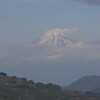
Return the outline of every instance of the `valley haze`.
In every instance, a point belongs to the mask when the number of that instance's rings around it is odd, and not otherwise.
[[[15,75],[21,77],[26,77],[26,78],[34,80],[35,82],[52,83],[57,84],[62,86],[66,86],[83,76],[92,75],[100,75],[100,27],[99,29],[100,23],[100,0],[51,0],[53,1],[47,0],[37,0],[39,1],[31,0],[0,0],[0,36],[0,71],[8,73],[10,75]]]
[[[61,85],[68,84],[74,80],[82,76],[94,74],[99,74],[99,70],[95,70],[98,69],[100,69],[99,67],[100,61],[99,63],[100,55],[100,45],[95,45],[78,42],[72,40],[68,38],[67,39],[66,33],[69,32],[75,29],[56,29],[45,33],[31,44],[25,45],[27,44],[16,44],[8,45],[4,47],[2,47],[1,55],[2,55],[0,59],[1,59],[1,69],[8,72],[13,74],[16,73],[16,74],[21,76],[25,75],[27,77],[31,77],[33,80],[38,81],[49,82],[53,82]],[[63,33],[63,30],[67,30],[67,31],[64,31]],[[4,55],[3,53],[4,51]],[[26,72],[27,70],[27,74]]]

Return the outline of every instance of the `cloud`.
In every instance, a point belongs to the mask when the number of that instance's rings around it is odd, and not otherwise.
[[[64,56],[64,53],[60,53],[62,54],[57,54],[48,56],[43,59],[45,60],[53,60],[58,59]]]
[[[100,60],[100,44],[96,45],[91,44],[77,43],[74,45],[71,46],[73,47],[63,47],[53,48],[55,47],[51,48],[52,47],[46,48],[30,46],[30,44],[21,44],[15,45],[17,44],[11,45],[6,45],[4,46],[0,45],[0,65],[10,65],[14,64],[14,65],[26,63],[33,63],[43,61],[54,61],[52,62],[57,61],[71,61],[69,60],[73,61],[80,60],[80,59],[89,61],[96,60]]]
[[[100,5],[100,0],[76,0],[78,1],[82,1],[84,3],[93,4]]]
[[[47,31],[48,32],[53,33],[51,32],[58,33],[67,33],[74,32],[79,30],[79,28],[64,28],[60,29],[62,28],[59,28],[55,29]]]
[[[100,0],[83,0],[85,1],[82,0],[81,1],[85,2],[89,4],[95,4],[100,5]]]
[[[40,60],[45,61],[60,61],[58,60],[63,61],[70,61],[70,60],[74,61],[81,60],[79,59],[90,61],[100,59],[100,45],[85,44],[83,43],[77,43],[75,44],[70,47],[63,47],[53,48],[55,47],[51,48],[52,47],[48,48],[47,48],[42,49],[44,48],[41,49],[41,47],[36,49],[39,51],[36,51],[32,52],[31,56],[27,59],[25,60],[28,61],[32,62],[37,61],[42,61]]]

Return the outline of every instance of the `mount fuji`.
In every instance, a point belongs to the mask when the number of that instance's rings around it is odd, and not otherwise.
[[[36,58],[46,60],[53,60],[51,59],[55,60],[54,59],[56,60],[61,59],[59,60],[67,58],[69,59],[73,59],[77,57],[75,56],[80,57],[78,56],[82,54],[78,52],[81,52],[82,51],[82,47],[85,45],[83,43],[74,41],[70,39],[65,35],[69,32],[71,32],[75,30],[73,29],[55,29],[53,30],[47,31],[47,32],[33,42],[32,46],[35,50],[34,56],[35,54],[36,56]]]
[[[69,47],[76,43],[76,42],[70,39],[65,36],[64,32],[59,31],[61,32],[58,31],[60,30],[52,30],[50,31],[49,31],[44,34],[39,38],[34,41],[33,44],[33,45],[38,46],[49,46],[58,47],[65,46]]]

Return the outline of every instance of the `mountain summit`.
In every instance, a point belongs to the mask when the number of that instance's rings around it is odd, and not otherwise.
[[[76,56],[78,59],[80,55],[81,57],[83,52],[82,49],[84,48],[84,44],[80,42],[76,42],[68,38],[67,35],[68,34],[77,30],[76,28],[68,29],[67,28],[63,29],[57,28],[59,29],[56,29],[48,31],[40,37],[33,42],[32,47],[34,47],[34,53],[35,51],[34,55],[36,55],[35,59],[42,60],[40,59],[45,60],[59,60],[61,61],[65,59],[69,61],[69,59],[73,59],[75,58],[76,60]]]
[[[73,43],[74,45],[74,41],[71,40],[66,37],[64,33],[66,32],[62,31],[61,31],[58,29],[54,30],[51,30],[42,35],[41,37],[36,40],[33,44],[37,46],[44,46],[42,45],[47,46],[67,46],[70,47]]]

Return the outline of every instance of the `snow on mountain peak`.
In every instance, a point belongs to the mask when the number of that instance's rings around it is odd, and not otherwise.
[[[66,37],[65,34],[70,32],[78,30],[76,28],[70,29],[58,29],[60,28],[48,31],[44,34],[38,39],[33,43],[36,45],[40,45],[40,46],[44,45],[53,46],[69,46],[73,44],[74,42]]]

